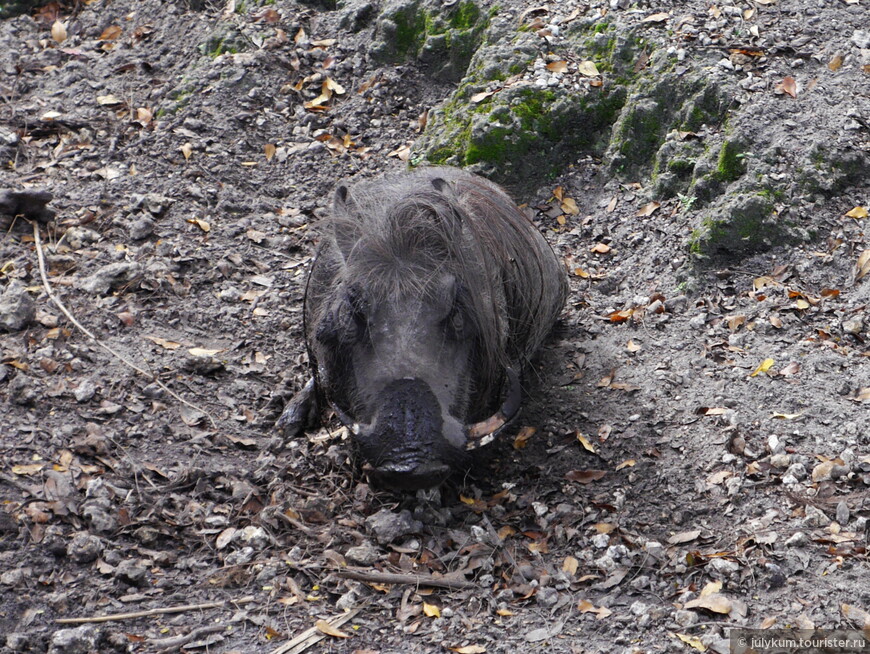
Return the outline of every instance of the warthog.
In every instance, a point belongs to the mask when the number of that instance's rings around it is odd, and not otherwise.
[[[457,169],[429,168],[336,189],[331,219],[311,266],[305,297],[304,328],[313,377],[288,405],[277,423],[287,437],[299,432],[310,418],[317,399],[325,399],[342,422],[349,427],[371,478],[385,485],[410,489],[434,486],[469,462],[469,451],[490,440],[518,412],[521,396],[519,373],[546,336],[565,303],[567,288],[565,270],[544,238],[501,188],[485,179]]]

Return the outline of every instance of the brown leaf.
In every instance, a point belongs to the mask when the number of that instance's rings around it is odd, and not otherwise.
[[[566,73],[568,70],[567,61],[560,60],[551,62],[546,65],[547,70],[557,73]]]
[[[104,41],[117,39],[122,33],[122,27],[115,25],[113,25],[106,28],[102,33],[99,38],[99,40],[104,40]]]
[[[536,433],[536,428],[531,426],[527,426],[522,428],[514,439],[513,446],[516,450],[522,449],[526,447],[530,438]]]
[[[580,212],[575,200],[571,198],[564,198],[559,206],[564,213],[572,215],[578,215]]]
[[[791,376],[795,375],[799,373],[801,368],[800,364],[797,362],[790,362],[779,371],[779,374],[783,376]]]
[[[480,92],[475,94],[470,97],[470,101],[475,104],[479,103],[495,94],[495,91],[486,91]]]
[[[678,533],[672,536],[668,540],[668,544],[682,544],[696,539],[701,535],[701,530],[692,530]]]
[[[594,245],[590,250],[592,252],[598,254],[606,254],[610,252],[612,248],[608,245],[604,243],[599,242]]]
[[[666,12],[659,12],[646,17],[640,22],[645,23],[658,23],[666,21],[669,17],[669,14]]]
[[[264,153],[267,161],[271,161],[274,156],[276,152],[276,146],[271,143],[267,143],[264,147]]]
[[[606,475],[606,471],[602,470],[573,470],[566,473],[565,478],[569,481],[573,481],[585,485],[601,479]]]
[[[59,43],[63,43],[67,38],[67,34],[66,25],[58,20],[55,20],[51,28],[51,35],[55,42]]]
[[[861,279],[870,272],[870,249],[866,249],[859,256],[856,262],[854,274],[855,276],[855,282]]]
[[[775,90],[780,93],[784,93],[789,95],[793,98],[796,98],[797,92],[797,87],[796,80],[791,76],[786,76],[783,80],[776,85]]]
[[[831,59],[828,64],[828,68],[832,71],[837,71],[841,66],[843,62],[843,56],[839,54],[835,54]]]
[[[718,593],[714,593],[706,596],[701,596],[684,604],[686,609],[697,608],[704,609],[716,613],[723,614],[727,614],[731,612],[733,605],[730,599]]]
[[[661,204],[657,202],[653,201],[645,205],[640,209],[636,212],[636,216],[641,217],[651,216],[654,212],[660,208]]]
[[[450,651],[456,652],[458,654],[485,654],[486,648],[480,645],[467,645],[460,647],[454,648],[450,648]],[[512,615],[512,613],[508,611],[507,615]]]
[[[575,433],[577,439],[583,447],[583,448],[592,453],[596,453],[596,450],[593,444],[578,430]]]
[[[571,556],[567,556],[563,561],[562,570],[572,576],[576,574],[578,568],[579,562],[575,557]]]
[[[344,633],[324,619],[320,619],[315,622],[315,627],[321,632],[327,635],[337,638],[350,638],[349,634]]]

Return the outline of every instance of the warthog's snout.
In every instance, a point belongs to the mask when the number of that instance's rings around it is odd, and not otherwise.
[[[443,481],[451,472],[451,465],[461,456],[461,452],[452,447],[445,436],[443,410],[429,385],[420,379],[401,379],[390,382],[382,392],[383,403],[377,412],[372,425],[359,425],[358,440],[361,453],[369,463],[368,469],[371,475],[379,481],[391,486],[409,489],[430,487]]]

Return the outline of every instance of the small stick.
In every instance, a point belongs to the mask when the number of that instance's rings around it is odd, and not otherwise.
[[[226,630],[228,625],[216,624],[218,625],[209,625],[197,628],[186,634],[160,639],[150,641],[149,645],[160,648],[159,652],[166,652],[175,651],[175,649],[196,639],[210,634],[222,632]]]
[[[203,413],[209,420],[213,429],[217,430],[217,425],[211,414],[198,406],[188,401],[169,388],[152,373],[141,368],[101,341],[88,329],[78,321],[59,299],[54,295],[49,282],[46,270],[43,250],[40,237],[38,223],[32,222],[39,268],[43,286],[49,298],[77,328],[103,349],[129,367],[159,386],[171,396],[178,401],[196,411]]]
[[[241,605],[254,601],[253,596],[247,596],[237,600],[225,600],[200,604],[186,605],[171,607],[166,607],[140,611],[102,616],[96,616],[81,618],[61,618],[54,621],[59,624],[76,624],[95,623],[133,619],[158,615],[169,614],[223,607],[228,604]]]
[[[420,575],[351,570],[335,570],[337,576],[358,581],[386,584],[407,584],[419,586],[426,586],[456,590],[475,588],[479,588],[478,584],[465,580],[456,580],[434,577],[430,575]]]
[[[299,634],[289,641],[268,653],[270,654],[299,654],[326,637],[326,634],[316,627],[312,627]],[[350,620],[358,614],[361,609],[357,608],[346,613],[330,618],[326,620],[332,627],[337,628]]]

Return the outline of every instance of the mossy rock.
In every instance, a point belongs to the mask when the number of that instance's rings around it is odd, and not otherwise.
[[[416,59],[428,67],[436,79],[457,81],[463,76],[474,53],[480,44],[490,17],[482,11],[475,0],[462,0],[446,7],[436,0],[391,0],[377,18],[374,41],[369,52],[373,59],[386,63],[400,63]]]
[[[703,213],[699,224],[693,232],[689,240],[689,249],[695,254],[703,257],[722,258],[740,258],[756,252],[768,250],[774,245],[794,243],[800,240],[799,234],[793,230],[794,225],[783,220],[775,211],[774,201],[768,194],[757,192],[735,194],[714,209]]]
[[[0,19],[2,19],[29,13],[38,7],[47,4],[47,0],[2,0],[0,3]]]
[[[209,35],[205,42],[201,43],[198,47],[200,53],[213,59],[223,54],[235,54],[253,49],[253,44],[247,39],[233,26],[229,24],[222,23]]]

